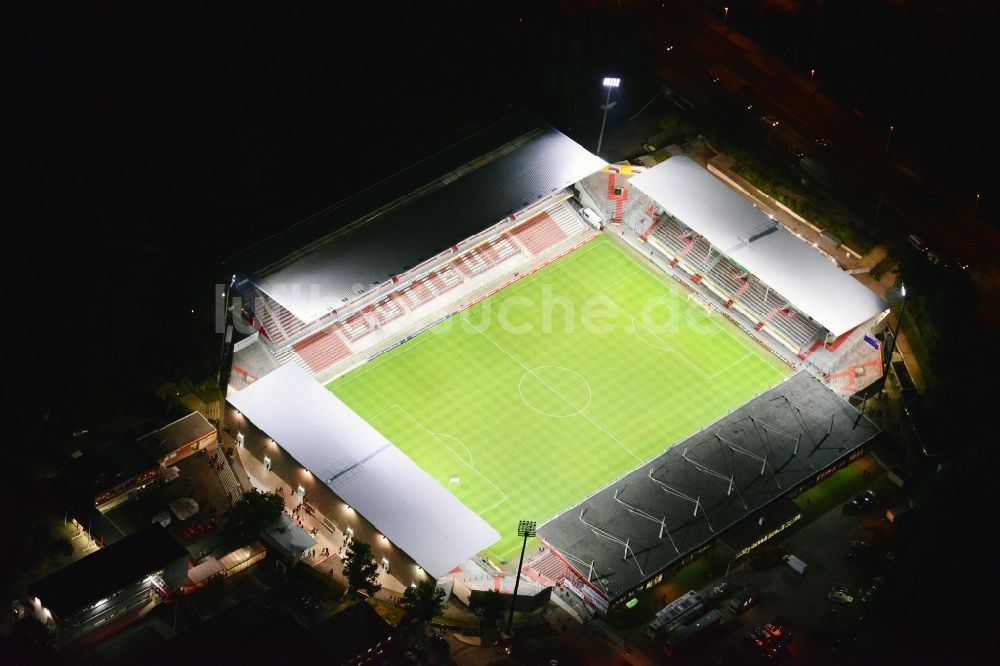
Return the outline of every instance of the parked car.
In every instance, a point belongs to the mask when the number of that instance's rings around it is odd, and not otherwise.
[[[928,246],[921,237],[916,234],[911,234],[908,238],[908,242],[921,252],[925,252],[928,250]]]
[[[872,507],[877,500],[877,496],[875,492],[869,489],[851,499],[849,503],[849,508],[855,511],[864,511]]]
[[[742,591],[729,600],[729,607],[732,612],[737,615],[741,614],[757,603],[759,597],[754,590],[747,588]]]
[[[839,590],[831,590],[827,595],[829,600],[839,604],[848,604],[853,602],[853,597]]]
[[[712,588],[707,596],[711,600],[717,600],[723,598],[727,594],[731,587],[731,585],[727,582],[723,581],[718,585]]]
[[[805,152],[801,148],[791,143],[788,147],[788,151],[790,155],[797,159],[801,159],[805,157]]]
[[[946,268],[947,264],[943,258],[938,254],[932,250],[928,250],[925,255],[929,262],[934,265],[942,268]]]
[[[833,146],[833,142],[826,138],[817,138],[814,142],[817,146],[825,148],[829,148]]]

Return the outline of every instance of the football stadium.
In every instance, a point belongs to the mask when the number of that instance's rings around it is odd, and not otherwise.
[[[789,231],[762,204],[679,152],[652,168],[608,164],[549,126],[523,114],[510,117],[229,259],[227,353],[232,357],[226,422],[243,448],[300,493],[331,531],[372,541],[385,571],[405,587],[428,575],[473,588],[519,558],[518,521],[537,521],[536,555],[524,568],[529,591],[565,583],[596,613],[608,613],[717,543],[728,544],[738,557],[795,521],[781,503],[862,454],[879,430],[845,398],[881,377],[876,339],[888,306],[824,254]]]

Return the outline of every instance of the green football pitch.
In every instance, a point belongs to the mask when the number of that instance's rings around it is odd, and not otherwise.
[[[486,553],[495,559],[510,559],[521,547],[516,531],[518,520],[546,521],[787,376],[790,369],[717,313],[710,313],[671,278],[649,271],[606,237],[595,240],[329,384],[328,388],[503,536]]]

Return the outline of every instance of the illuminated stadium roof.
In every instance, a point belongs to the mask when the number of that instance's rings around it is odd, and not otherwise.
[[[367,291],[445,251],[507,217],[562,190],[604,167],[604,162],[556,130],[523,114],[504,120],[330,208],[228,260],[240,277],[246,278],[306,324],[351,301]]]
[[[434,577],[441,577],[465,559],[484,549],[499,539],[500,535],[360,417],[295,364],[287,364],[226,399],[256,426],[273,438],[283,449]]]
[[[676,156],[630,179],[630,184],[651,198],[669,213],[706,239],[717,249],[774,289],[797,309],[806,313],[834,335],[841,335],[885,310],[888,306],[882,299],[718,179],[690,158]]]
[[[801,370],[704,429],[670,447],[667,451],[542,525],[537,532],[544,541],[572,561],[576,569],[587,577],[590,562],[594,563],[592,582],[611,602],[684,558],[690,553],[803,483],[808,483],[880,433],[878,426],[806,371]],[[626,541],[630,547],[624,560]]]

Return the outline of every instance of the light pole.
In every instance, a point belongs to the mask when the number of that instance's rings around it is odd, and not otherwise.
[[[729,7],[725,5],[724,10],[723,27],[725,30],[728,16]]]
[[[894,125],[890,125],[889,131],[887,139],[885,146],[884,154],[887,154],[889,149],[890,143],[894,133]]]
[[[903,299],[895,328],[891,333],[891,343],[886,351],[886,359],[883,368],[883,379],[886,375],[891,358],[897,346],[897,337],[905,311],[907,292],[904,285],[900,285]]]
[[[515,583],[508,620],[507,629],[508,634],[512,633],[512,626],[514,610],[516,604],[517,594],[527,539],[535,535],[536,521],[520,521],[518,525],[518,536],[523,537],[522,549],[517,570],[515,574]]]
[[[771,138],[774,128],[778,125],[780,121],[776,120],[772,120],[774,121],[769,122],[769,127],[768,131],[766,144],[769,146]]]
[[[620,78],[610,77],[605,77],[603,80],[603,86],[607,88],[606,102],[604,106],[604,110],[598,144],[596,152],[600,153],[603,140],[603,136],[607,114],[610,103],[610,97],[612,89],[619,87],[620,83]]]
[[[813,91],[813,85],[815,70],[814,68],[810,70],[810,76],[809,83],[808,87],[811,94]]]

